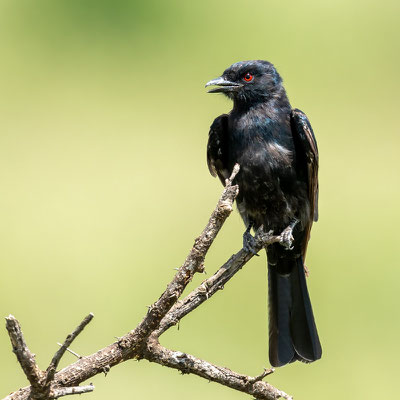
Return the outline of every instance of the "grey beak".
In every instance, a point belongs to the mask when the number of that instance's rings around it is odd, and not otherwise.
[[[205,87],[212,86],[217,86],[217,87],[208,91],[208,93],[229,92],[238,90],[242,85],[238,83],[227,80],[222,76],[221,76],[206,83]]]

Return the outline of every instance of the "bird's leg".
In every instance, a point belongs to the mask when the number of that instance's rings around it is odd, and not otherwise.
[[[243,249],[252,254],[258,256],[257,252],[255,250],[255,238],[250,234],[251,229],[254,225],[254,221],[250,220],[249,221],[249,225],[248,225],[246,230],[243,235]]]
[[[280,244],[284,246],[286,250],[292,250],[293,248],[293,243],[294,239],[293,235],[293,231],[299,220],[295,219],[294,218],[287,228],[284,229],[280,236]]]

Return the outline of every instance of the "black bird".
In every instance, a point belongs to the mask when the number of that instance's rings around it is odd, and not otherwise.
[[[272,366],[280,366],[298,360],[308,363],[320,359],[322,352],[306,283],[305,258],[312,223],[318,219],[318,149],[313,131],[306,115],[298,109],[292,109],[283,86],[281,77],[270,62],[260,60],[237,62],[224,71],[222,76],[207,83],[206,87],[211,85],[216,86],[210,93],[222,93],[233,100],[233,108],[229,114],[224,114],[216,118],[210,128],[207,152],[208,167],[213,176],[217,175],[223,184],[230,174],[235,163],[240,163],[240,171],[234,182],[240,186],[237,202],[239,212],[247,228],[243,236],[245,246],[251,252],[254,239],[250,234],[251,228],[257,230],[262,226],[265,231],[273,230],[275,234],[284,233],[284,240],[267,247],[269,292],[269,359]]]

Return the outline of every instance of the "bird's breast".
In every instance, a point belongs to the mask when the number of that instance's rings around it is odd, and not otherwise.
[[[250,123],[233,125],[230,134],[229,152],[232,164],[239,163],[241,168],[236,180],[239,187],[238,205],[244,218],[249,217],[258,224],[265,224],[269,226],[276,226],[282,220],[287,223],[287,218],[292,215],[291,206],[288,201],[289,191],[287,183],[291,181],[296,173],[294,167],[294,146],[291,134],[286,124],[278,121],[269,120],[263,123],[254,123]]]
[[[265,170],[265,171],[281,169],[290,169],[293,163],[294,150],[292,142],[287,143],[274,135],[270,134],[266,134],[263,130],[252,129],[250,130],[242,130],[238,131],[232,137],[230,145],[231,154],[233,163],[237,162],[243,167],[251,168],[257,170]]]

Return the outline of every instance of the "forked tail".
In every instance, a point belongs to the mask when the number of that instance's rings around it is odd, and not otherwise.
[[[276,265],[268,264],[269,300],[269,357],[271,365],[278,367],[297,360],[308,363],[320,359],[322,351],[315,323],[308,291],[302,258],[279,258]]]

